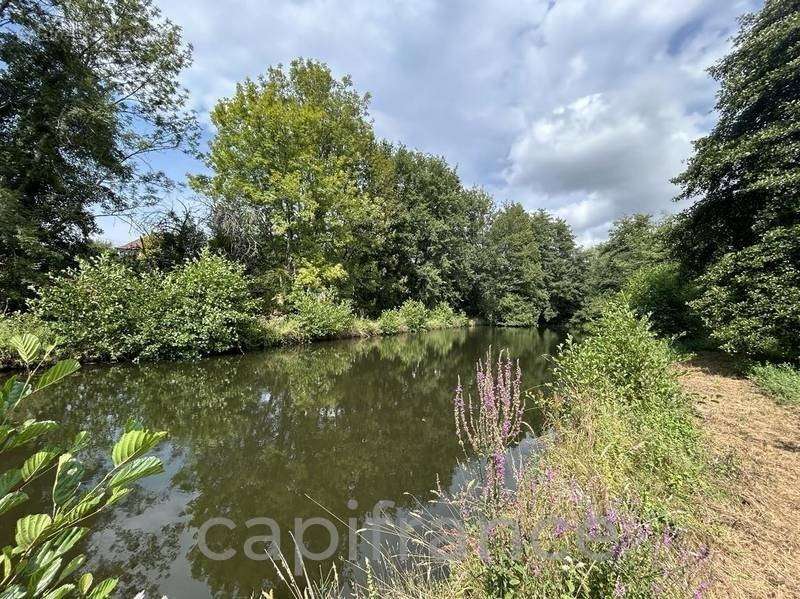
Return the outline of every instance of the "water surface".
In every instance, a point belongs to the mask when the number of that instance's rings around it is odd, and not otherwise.
[[[524,388],[534,388],[547,380],[548,363],[542,356],[553,351],[560,338],[550,331],[480,327],[385,338],[317,344],[298,348],[212,358],[194,363],[87,367],[36,403],[37,414],[63,422],[66,436],[87,429],[93,440],[86,461],[90,469],[108,468],[105,455],[128,419],[136,419],[148,428],[168,431],[169,437],[159,450],[167,472],[144,481],[121,505],[98,519],[85,548],[92,556],[89,565],[98,576],[119,576],[122,597],[144,590],[148,597],[249,597],[252,591],[277,584],[269,562],[248,560],[242,549],[246,538],[268,531],[244,525],[250,518],[269,517],[280,525],[282,550],[292,556],[291,533],[297,518],[329,517],[321,505],[343,520],[356,517],[359,522],[378,500],[389,500],[402,508],[427,495],[438,480],[447,489],[463,456],[455,438],[451,398],[458,377],[471,381],[475,362],[489,346],[508,349],[522,363]],[[236,557],[223,561],[210,560],[197,549],[197,531],[208,519],[226,517],[236,524],[234,531],[216,526],[207,536],[214,551],[237,550]],[[317,526],[306,533],[311,548],[327,546],[329,535]],[[341,524],[339,555],[316,566],[323,571],[346,554],[347,528]]]

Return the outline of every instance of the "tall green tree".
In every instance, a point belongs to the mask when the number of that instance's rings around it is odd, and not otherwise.
[[[587,263],[584,253],[576,244],[574,234],[568,224],[562,219],[554,217],[543,210],[539,210],[531,215],[531,221],[535,237],[539,247],[544,286],[548,295],[548,303],[542,314],[542,321],[547,324],[568,322],[584,302],[586,291],[586,275]]]
[[[372,157],[375,192],[372,197],[379,207],[380,216],[372,221],[369,234],[361,237],[354,249],[353,258],[361,272],[355,284],[356,303],[373,313],[399,305],[408,299],[419,300],[431,308],[442,301],[456,308],[474,312],[477,304],[477,276],[480,260],[480,244],[487,225],[492,205],[492,199],[480,189],[466,189],[454,169],[443,158],[385,144]]]
[[[316,61],[297,59],[287,69],[279,65],[268,70],[266,76],[238,84],[233,96],[219,102],[210,116],[217,131],[205,160],[212,174],[192,178],[192,187],[208,196],[212,203],[212,226],[218,242],[235,257],[246,262],[251,270],[270,279],[272,291],[286,290],[302,267],[323,273],[341,269],[346,250],[352,244],[355,225],[368,221],[371,215],[367,192],[367,157],[373,145],[373,131],[367,112],[369,96],[356,93],[348,76],[337,80],[326,65]]]
[[[484,250],[485,258],[481,279],[482,303],[483,312],[490,320],[502,324],[522,326],[536,326],[549,307],[550,296],[546,288],[539,243],[534,227],[534,218],[518,203],[511,203],[504,206],[493,218],[487,233]]]
[[[164,173],[151,168],[145,156],[153,152],[174,149],[192,150],[198,136],[194,115],[186,109],[186,92],[179,86],[178,75],[190,62],[190,49],[182,43],[179,28],[163,18],[150,0],[6,0],[0,4],[0,215],[0,303],[19,308],[27,294],[27,286],[41,283],[47,273],[71,264],[74,257],[86,251],[90,235],[97,231],[96,212],[119,212],[155,200],[171,183]]]
[[[676,256],[688,271],[700,276],[702,298],[697,303],[710,331],[729,348],[750,353],[771,353],[797,356],[796,333],[800,328],[796,294],[790,292],[800,280],[796,238],[800,212],[800,8],[796,0],[767,0],[759,12],[744,16],[732,52],[717,63],[709,72],[720,84],[716,107],[720,119],[710,134],[695,142],[695,152],[685,171],[675,180],[683,188],[679,199],[692,199],[697,201],[683,213],[672,236]]]

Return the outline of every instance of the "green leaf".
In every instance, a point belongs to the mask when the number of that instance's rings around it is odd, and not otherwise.
[[[84,473],[84,466],[70,454],[66,453],[60,456],[52,493],[53,501],[57,506],[66,505],[75,495],[79,487]]]
[[[13,586],[8,588],[1,593],[0,594],[0,599],[21,599],[26,598],[27,594],[26,590],[22,587],[18,585]]]
[[[34,454],[25,461],[21,469],[22,478],[26,481],[30,480],[35,475],[47,466],[56,456],[55,452],[47,451],[41,451]]]
[[[16,435],[12,437],[6,448],[9,449],[23,445],[44,434],[58,428],[57,422],[51,421],[43,421],[27,420],[18,430]]]
[[[4,393],[4,410],[11,410],[20,400],[30,394],[32,388],[27,383],[17,380],[15,376],[6,383],[7,390]]]
[[[62,599],[70,594],[76,588],[74,584],[66,584],[59,587],[48,592],[42,599]]]
[[[113,489],[111,495],[107,501],[105,505],[106,507],[111,506],[117,503],[131,492],[132,488],[122,487],[117,488]]]
[[[11,469],[0,475],[0,494],[5,494],[13,487],[22,481],[22,475],[20,469]]]
[[[71,449],[71,453],[76,453],[80,451],[85,448],[88,443],[88,431],[80,431],[74,437]]]
[[[28,495],[21,491],[14,491],[14,492],[7,494],[0,499],[0,515],[1,515],[28,500]]]
[[[154,432],[143,430],[132,430],[123,434],[112,449],[112,457],[114,465],[118,466],[134,457],[137,457],[147,452],[151,449],[166,436],[166,432]]]
[[[53,561],[43,568],[32,575],[29,582],[29,589],[31,590],[34,597],[40,596],[55,579],[61,566],[62,560],[63,559],[59,558]]]
[[[93,580],[93,575],[87,572],[82,575],[79,579],[77,584],[77,588],[80,594],[85,595],[89,590],[92,584]]]
[[[36,336],[27,333],[25,334],[13,336],[10,340],[11,345],[19,355],[22,361],[29,364],[35,360],[41,351],[41,342]]]
[[[66,377],[74,373],[80,368],[80,364],[75,359],[69,359],[60,361],[46,371],[38,380],[36,386],[37,391],[56,383]]]
[[[80,540],[84,538],[89,531],[88,527],[72,527],[65,530],[57,537],[53,541],[53,555],[57,557],[65,554],[73,548]]]
[[[52,522],[51,517],[46,514],[34,514],[23,517],[17,521],[16,528],[15,542],[21,549],[26,549],[33,545]]]
[[[89,599],[103,599],[111,594],[117,585],[118,582],[118,578],[109,578],[96,585],[95,587],[88,596]]]
[[[111,479],[109,483],[110,488],[122,486],[132,483],[141,478],[163,472],[163,464],[159,458],[151,456],[138,458],[122,467]]]
[[[89,515],[102,503],[104,496],[102,495],[89,495],[85,497],[75,506],[61,514],[58,515],[56,519],[59,524],[66,524],[77,521]]]
[[[73,558],[62,571],[57,582],[61,582],[72,574],[77,570],[85,563],[86,559],[85,555],[81,554]]]

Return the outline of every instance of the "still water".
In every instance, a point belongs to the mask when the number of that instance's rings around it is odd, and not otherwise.
[[[97,521],[86,547],[95,576],[119,576],[121,597],[130,597],[140,591],[158,598],[249,597],[254,590],[275,586],[278,596],[283,595],[269,562],[247,559],[242,548],[249,536],[268,534],[266,528],[246,528],[247,520],[268,516],[280,526],[282,551],[292,556],[291,537],[297,518],[357,518],[360,523],[378,500],[393,501],[400,509],[410,507],[415,498],[426,498],[437,482],[448,488],[463,457],[454,433],[452,397],[457,380],[472,381],[475,361],[490,347],[506,349],[521,362],[524,388],[536,388],[548,379],[548,362],[543,356],[554,351],[560,337],[549,331],[481,327],[386,338],[323,343],[299,348],[213,358],[193,363],[87,367],[32,406],[40,416],[62,421],[66,436],[88,429],[93,443],[85,460],[90,471],[109,467],[105,457],[128,419],[134,418],[148,428],[168,431],[170,437],[158,450],[167,472],[145,480],[123,503]],[[228,518],[237,528],[214,527],[206,537],[213,551],[236,550],[236,556],[219,562],[208,558],[197,548],[198,530],[211,518]],[[312,576],[347,555],[347,527],[339,522],[340,548],[335,556],[312,567]],[[310,546],[328,545],[329,532],[316,526],[305,534]]]

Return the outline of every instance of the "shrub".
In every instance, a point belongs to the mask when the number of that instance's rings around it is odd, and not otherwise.
[[[687,281],[679,269],[679,265],[672,263],[664,263],[638,270],[628,281],[624,290],[630,304],[639,316],[649,315],[653,330],[662,335],[670,335],[685,334],[690,337],[701,335],[703,330],[702,322],[694,309],[688,303],[697,298],[697,291],[694,285]]]
[[[439,303],[434,309],[430,311],[426,325],[426,328],[430,330],[436,329],[462,327],[468,325],[468,319],[464,314],[455,312],[447,303]]]
[[[426,307],[420,302],[416,300],[406,300],[399,308],[399,315],[407,330],[411,332],[417,332],[425,329],[429,313]]]
[[[6,471],[0,479],[0,516],[28,502],[30,489],[46,481],[50,506],[46,513],[28,513],[16,519],[14,540],[3,553],[4,576],[0,584],[0,595],[11,598],[85,596],[97,599],[108,597],[116,587],[117,579],[109,578],[94,584],[91,573],[76,575],[86,560],[85,555],[74,555],[74,549],[90,530],[83,524],[100,512],[120,501],[132,491],[132,485],[141,478],[163,472],[162,461],[156,457],[145,455],[164,438],[166,433],[127,429],[111,450],[112,469],[91,484],[83,480],[84,466],[76,455],[86,446],[87,434],[81,431],[67,448],[42,444],[40,439],[60,426],[55,422],[31,419],[21,422],[16,412],[21,402],[75,372],[80,366],[74,359],[58,362],[38,377],[33,374],[52,355],[53,345],[46,347],[33,334],[14,337],[11,342],[26,368],[25,374],[11,377],[0,388],[0,415],[2,419],[3,439],[0,454],[6,462],[16,461],[20,466]],[[2,522],[5,531],[12,528],[10,523]]]
[[[205,251],[198,258],[169,273],[155,271],[139,274],[107,254],[95,259],[80,262],[79,267],[53,279],[52,284],[38,291],[39,297],[31,303],[33,313],[50,326],[55,334],[69,341],[69,349],[90,360],[190,358],[228,350],[239,344],[241,331],[245,329],[254,312],[254,307],[249,297],[248,282],[241,266]]]
[[[718,340],[726,351],[780,359],[797,359],[800,355],[800,285],[800,225],[770,230],[758,243],[743,250],[727,254],[709,268],[699,280],[700,297],[691,304],[698,311],[713,337]]]
[[[760,388],[773,397],[780,403],[786,405],[800,405],[800,370],[789,364],[784,363],[779,365],[769,364],[754,365],[750,370],[749,376]]]
[[[353,326],[355,317],[350,302],[333,299],[327,292],[316,293],[303,291],[293,293],[289,300],[292,311],[291,317],[296,320],[301,330],[311,339],[327,339],[339,337]]]
[[[377,321],[363,318],[355,318],[350,332],[350,336],[357,337],[371,337],[381,335],[381,329],[379,324]]]
[[[169,273],[156,272],[142,277],[142,283],[150,288],[135,306],[138,310],[136,344],[140,349],[137,357],[145,359],[170,359],[191,358],[227,351],[239,345],[242,332],[252,318],[255,308],[250,296],[247,279],[241,265],[204,251],[200,257]]]
[[[385,310],[380,316],[378,320],[378,325],[382,335],[393,335],[409,331],[408,330],[398,309],[393,309],[391,310]]]
[[[602,317],[589,324],[587,338],[579,344],[568,338],[554,362],[552,394],[543,399],[543,407],[556,426],[581,431],[582,440],[591,439],[591,446],[572,449],[563,456],[566,461],[575,460],[591,466],[611,490],[621,493],[624,488],[635,488],[638,498],[651,498],[650,506],[660,512],[670,511],[687,500],[696,489],[702,464],[698,432],[694,425],[688,400],[681,390],[674,367],[677,355],[668,342],[655,336],[647,317],[637,317],[629,306],[625,297],[621,296],[607,302]]]

